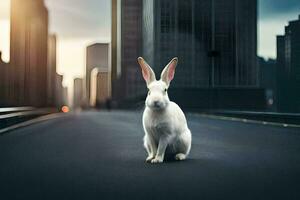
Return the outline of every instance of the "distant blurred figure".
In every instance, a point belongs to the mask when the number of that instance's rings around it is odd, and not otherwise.
[[[109,97],[106,101],[105,105],[107,110],[110,111],[111,110],[111,106],[112,102],[110,98]]]

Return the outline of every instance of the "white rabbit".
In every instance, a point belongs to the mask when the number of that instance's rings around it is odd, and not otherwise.
[[[171,81],[174,77],[175,70],[178,60],[177,58],[173,58],[161,73],[161,78],[157,81],[154,73],[150,66],[145,61],[141,56],[138,60],[142,70],[142,75],[146,82],[149,91],[145,102],[146,106],[143,115],[143,126],[145,134],[144,139],[144,146],[148,153],[148,157],[146,158],[146,162],[157,163],[163,162],[165,154],[174,155],[176,160],[185,160],[189,153],[191,148],[191,133],[187,125],[185,115],[177,104],[169,100],[167,91]]]

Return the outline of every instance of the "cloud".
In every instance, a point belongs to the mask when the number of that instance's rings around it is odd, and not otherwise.
[[[86,1],[78,0],[60,0],[59,3],[55,0],[46,0],[46,4],[49,10],[50,20],[50,30],[53,32],[57,32],[60,36],[67,37],[81,37],[105,37],[110,38],[110,0],[84,0]]]
[[[258,33],[258,55],[265,57],[276,58],[276,36],[284,34],[284,28],[288,23],[289,21],[297,19],[300,12],[300,0],[259,0]]]
[[[298,0],[259,0],[259,6],[260,14],[260,18],[264,19],[265,18],[270,18],[277,15],[284,15],[288,13],[296,13],[300,14],[300,1]]]
[[[273,18],[267,18],[259,20],[258,25],[258,55],[265,57],[276,58],[276,36],[278,35],[282,35],[284,34],[285,26],[289,24],[288,23],[289,21],[296,20],[298,17],[296,13],[286,13],[284,14],[273,16]]]

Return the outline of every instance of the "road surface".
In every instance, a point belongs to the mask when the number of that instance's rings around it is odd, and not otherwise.
[[[299,129],[205,118],[197,115],[188,115],[188,123],[193,135],[192,151],[188,160],[180,162],[168,162],[161,164],[149,164],[144,162],[146,154],[142,146],[143,131],[141,124],[141,112],[92,112],[72,113],[57,118],[12,131],[0,137],[0,200],[13,199],[100,199],[203,199],[300,199],[300,133]]]

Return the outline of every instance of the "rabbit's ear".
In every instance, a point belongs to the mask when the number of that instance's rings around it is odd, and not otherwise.
[[[177,66],[178,58],[176,57],[172,59],[167,65],[164,69],[161,74],[161,80],[164,81],[169,87],[170,82],[173,80],[175,72],[176,64]]]
[[[143,77],[145,80],[148,86],[151,82],[152,82],[156,80],[155,74],[154,73],[152,69],[151,68],[142,57],[139,57],[138,60],[138,62],[142,70],[142,73]]]

